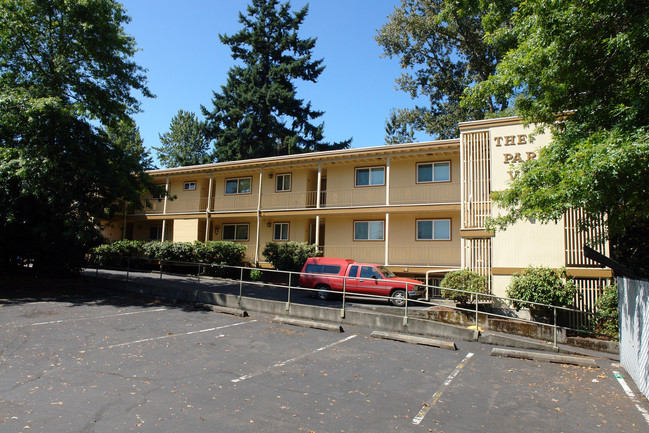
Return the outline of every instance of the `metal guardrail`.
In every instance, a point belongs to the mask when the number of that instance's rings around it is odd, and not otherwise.
[[[299,287],[299,275],[310,275],[322,277],[323,274],[304,274],[299,272],[204,263],[134,258],[119,258],[119,264],[111,266],[101,266],[98,259],[93,265],[91,257],[88,267],[96,269],[95,277],[98,277],[99,269],[126,271],[125,284],[128,284],[130,272],[145,272],[159,273],[159,283],[164,275],[196,278],[197,288],[200,288],[201,279],[219,280],[237,283],[239,287],[238,299],[239,305],[243,296],[243,284],[283,288],[287,289],[286,312],[290,309],[292,292],[298,291],[315,293],[323,291],[322,289]],[[589,315],[591,323],[598,319],[606,319],[610,317],[596,313],[488,294],[446,288],[420,283],[427,293],[440,293],[441,290],[466,294],[470,301],[465,304],[451,306],[446,303],[437,302],[433,299],[411,299],[406,295],[403,311],[403,322],[406,326],[411,308],[422,307],[445,307],[457,311],[474,315],[475,331],[476,339],[479,332],[479,316],[507,319],[552,328],[553,346],[557,347],[557,336],[560,331],[571,331],[581,335],[606,336],[591,329],[578,329],[558,324],[558,312],[569,312]],[[478,308],[484,304],[510,305],[515,301],[529,305],[552,309],[552,324],[516,316],[502,314]],[[333,290],[323,290],[327,293],[342,296],[341,318],[345,317],[346,304],[349,298],[360,299],[390,301],[391,297],[347,291],[347,280],[359,278],[342,276],[330,276],[343,280],[343,291]],[[256,271],[270,275],[276,275],[280,278],[273,278],[271,282],[263,282],[252,277]],[[196,273],[187,273],[187,268],[196,268]],[[144,262],[147,266],[133,266]],[[406,283],[406,292],[412,283]]]

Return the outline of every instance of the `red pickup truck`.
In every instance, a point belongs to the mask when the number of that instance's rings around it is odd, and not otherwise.
[[[378,265],[361,263],[346,259],[320,257],[307,259],[300,276],[300,286],[305,288],[316,289],[317,297],[322,300],[328,299],[333,291],[344,291],[348,293],[355,293],[390,297],[390,303],[396,306],[405,306],[406,297],[416,299],[423,295],[424,289],[421,282],[413,279],[403,278],[398,277],[386,267]]]

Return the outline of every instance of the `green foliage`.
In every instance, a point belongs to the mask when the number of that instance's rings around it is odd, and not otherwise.
[[[193,242],[171,242],[167,241],[161,242],[155,241],[153,242],[149,242],[144,245],[144,253],[149,259],[178,262],[196,262]]]
[[[649,231],[649,192],[640,186],[649,184],[649,75],[649,4],[626,0],[598,2],[536,0],[521,2],[509,26],[503,26],[487,35],[487,42],[492,45],[514,40],[516,45],[499,62],[495,74],[467,91],[466,104],[480,104],[496,95],[504,95],[515,101],[515,107],[526,122],[551,129],[554,143],[539,153],[538,159],[521,164],[519,174],[506,191],[493,195],[497,205],[506,213],[491,224],[503,228],[517,220],[532,217],[543,221],[558,220],[569,207],[582,207],[591,215],[607,215],[607,226],[614,257],[640,275],[648,275],[649,250],[646,235]],[[558,120],[557,113],[570,113]]]
[[[210,140],[206,136],[205,124],[199,120],[194,113],[179,110],[177,114],[172,118],[169,131],[159,135],[162,146],[153,148],[157,151],[158,158],[163,165],[168,168],[203,164],[213,162],[208,153],[210,144]]]
[[[490,44],[485,43],[485,36],[496,29],[507,24],[517,2],[507,1],[492,2],[477,0],[402,0],[389,17],[389,21],[379,30],[376,40],[383,49],[386,57],[398,57],[403,74],[396,80],[398,89],[409,94],[414,99],[427,99],[427,106],[420,105],[410,109],[398,109],[391,114],[389,124],[397,131],[406,126],[443,139],[458,137],[458,122],[483,119],[487,113],[497,113],[506,109],[510,102],[504,94],[495,93],[470,106],[460,104],[465,90],[486,79],[495,72],[497,64],[511,45],[511,41],[503,38]],[[394,143],[390,133],[387,138],[387,144]]]
[[[563,281],[568,277],[564,268],[557,270],[546,267],[532,267],[530,266],[521,273],[513,276],[507,290],[507,296],[516,300],[512,301],[512,305],[517,311],[523,308],[529,308],[532,315],[538,317],[549,318],[553,314],[551,308],[527,303],[523,301],[526,301],[561,307],[568,307],[573,305],[576,293],[576,287],[572,280]]]
[[[447,273],[439,285],[443,288],[441,292],[442,297],[453,300],[458,303],[466,304],[473,300],[473,294],[464,292],[483,293],[487,293],[487,281],[486,277],[470,270],[466,269]]]
[[[261,281],[263,276],[263,274],[261,270],[257,269],[254,269],[250,271],[250,279],[253,281]]]
[[[116,207],[125,202],[139,202],[140,193],[151,185],[147,176],[143,175],[143,148],[118,139],[111,132],[140,107],[134,92],[150,96],[142,69],[130,60],[135,52],[135,41],[125,33],[123,26],[130,20],[120,4],[106,0],[5,0],[0,3],[0,243],[0,272],[14,272],[25,263],[31,263],[29,270],[39,274],[56,275],[77,271],[84,263],[85,255],[92,247],[101,243],[100,221],[108,218]]]
[[[286,271],[292,271],[297,272],[301,271],[307,259],[311,257],[321,257],[322,253],[315,244],[309,244],[305,242],[268,242],[262,253],[269,263],[271,263],[275,269]]]
[[[312,109],[311,105],[296,97],[295,80],[315,83],[324,69],[323,60],[312,60],[312,53],[317,39],[300,39],[298,31],[308,12],[308,5],[295,12],[291,12],[289,1],[282,5],[276,0],[253,0],[245,15],[239,13],[239,21],[244,28],[233,35],[219,35],[221,42],[230,47],[233,59],[241,61],[242,65],[236,65],[229,70],[227,84],[221,87],[221,93],[213,92],[212,111],[202,107],[207,123],[210,138],[216,140],[215,158],[219,161],[227,161],[326,150],[347,148],[352,140],[331,144],[323,142],[324,124],[314,125],[312,121],[321,117],[323,113]]]
[[[613,285],[605,287],[603,292],[597,301],[597,313],[602,316],[597,319],[596,328],[597,332],[617,338],[619,337],[619,324],[618,301],[618,289],[617,284],[613,284]]]
[[[232,266],[238,266],[242,265],[246,251],[246,245],[228,241],[211,241],[203,242],[195,241],[193,245],[196,260],[202,263],[220,264],[224,264]]]
[[[402,122],[399,117],[396,111],[392,110],[385,126],[385,143],[389,145],[405,143],[411,143],[415,141],[415,137],[414,128],[411,126]]]
[[[110,243],[100,245],[92,249],[92,264],[103,266],[118,266],[123,259],[129,257],[129,258],[141,256],[143,254],[145,242],[143,241],[125,240],[120,240]]]

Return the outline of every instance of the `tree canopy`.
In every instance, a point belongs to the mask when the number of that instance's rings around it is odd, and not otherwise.
[[[308,12],[308,5],[295,12],[291,11],[289,2],[281,4],[276,0],[252,0],[245,14],[239,13],[239,21],[244,28],[233,35],[219,35],[221,42],[230,47],[233,59],[241,62],[229,70],[226,86],[222,86],[220,93],[213,92],[212,109],[201,107],[206,119],[209,138],[216,140],[215,158],[219,161],[224,161],[345,148],[349,146],[351,140],[331,144],[323,141],[324,124],[312,124],[324,113],[313,109],[310,102],[305,102],[296,96],[296,80],[315,83],[324,69],[322,59],[314,60],[311,54],[316,42],[315,38],[301,39],[298,32]]]
[[[492,76],[468,90],[465,104],[482,105],[495,95],[505,95],[515,102],[515,107],[526,122],[551,129],[554,142],[541,150],[537,159],[521,164],[518,175],[506,190],[493,195],[504,214],[492,221],[492,226],[503,228],[520,218],[534,218],[543,221],[558,220],[568,208],[582,208],[594,215],[607,215],[608,233],[617,259],[638,272],[648,276],[649,243],[646,236],[649,231],[649,82],[649,3],[629,0],[615,0],[602,2],[532,0],[521,1],[509,24],[487,34],[486,43],[495,44],[513,40],[516,44],[501,60]]]
[[[153,149],[157,151],[158,160],[167,168],[204,164],[212,162],[212,158],[209,153],[211,141],[207,138],[206,133],[205,124],[198,119],[195,113],[179,110],[177,114],[172,118],[169,131],[159,135],[162,145]]]
[[[17,270],[28,264],[38,273],[59,275],[82,266],[84,253],[100,241],[100,221],[105,219],[125,200],[139,203],[141,192],[152,185],[142,171],[147,158],[128,115],[138,110],[139,103],[133,92],[138,91],[145,96],[151,96],[143,70],[131,60],[136,50],[135,41],[124,32],[123,25],[130,20],[121,5],[109,0],[0,0],[0,245],[0,272]]]
[[[425,99],[427,103],[410,108],[395,108],[388,123],[394,131],[401,131],[401,126],[413,128],[441,139],[454,138],[459,135],[458,123],[462,121],[479,120],[508,109],[510,101],[503,93],[494,93],[483,99],[480,104],[460,105],[465,90],[486,79],[495,72],[496,66],[511,45],[511,39],[501,38],[487,43],[485,36],[508,21],[517,2],[508,0],[495,2],[476,0],[403,0],[389,17],[388,22],[379,30],[375,39],[383,48],[385,57],[398,57],[403,73],[396,81],[398,90],[408,93],[414,99]],[[401,137],[392,138],[388,130],[387,143],[398,141]]]

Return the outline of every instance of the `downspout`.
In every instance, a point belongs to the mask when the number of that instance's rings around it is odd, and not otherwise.
[[[322,169],[320,161],[318,164],[317,188],[316,205],[316,209],[320,209],[321,203],[321,189]],[[320,217],[319,212],[316,216],[315,239],[315,245],[319,248],[319,241],[320,231],[319,227],[320,223]]]
[[[210,173],[210,177],[208,191],[208,199],[206,209],[206,227],[205,241],[206,243],[209,239],[210,233],[210,213],[211,207],[212,189],[213,177],[213,173]]]
[[[165,192],[165,196],[163,208],[163,215],[166,215],[167,208],[167,204],[169,192],[169,176],[166,177]],[[166,219],[167,218],[163,219],[162,232],[161,241],[165,242],[166,226]]]
[[[389,234],[390,230],[389,217],[389,212],[386,212],[385,217],[385,243],[384,262],[385,266],[389,266]],[[386,162],[386,178],[385,187],[386,191],[385,202],[386,207],[390,207],[390,157],[388,154]]]
[[[261,204],[262,190],[263,172],[263,168],[264,167],[260,168],[259,181],[258,195],[257,216],[256,241],[255,250],[255,266],[258,266],[259,262],[260,233],[261,217]]]

